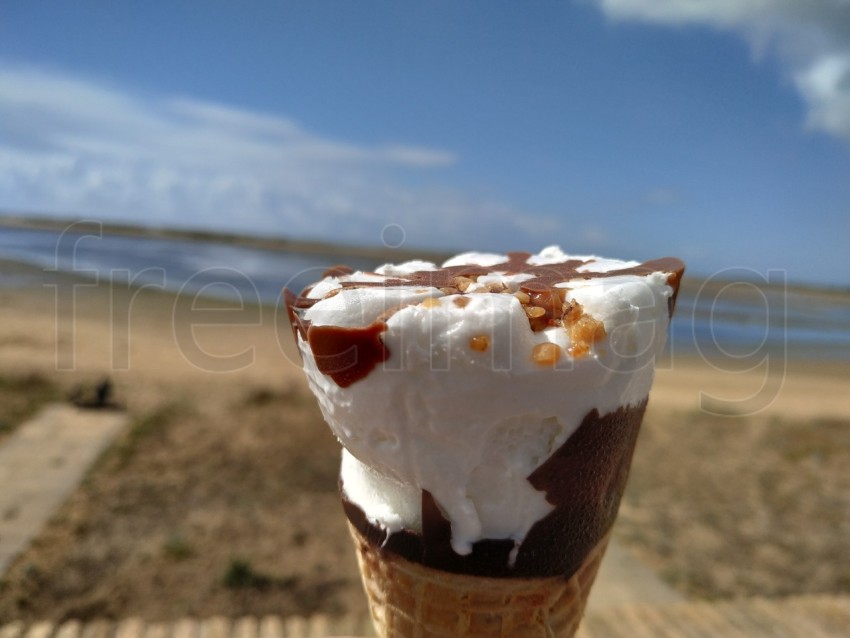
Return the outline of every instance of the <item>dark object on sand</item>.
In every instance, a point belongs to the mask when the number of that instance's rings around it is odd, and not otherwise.
[[[69,401],[75,406],[88,409],[114,409],[119,407],[113,400],[113,386],[111,381],[107,376],[97,383],[81,383],[76,385],[69,394]]]

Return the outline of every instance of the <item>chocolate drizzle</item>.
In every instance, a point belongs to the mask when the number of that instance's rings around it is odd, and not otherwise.
[[[376,321],[364,328],[343,328],[332,326],[310,326],[307,331],[307,339],[313,353],[317,367],[322,373],[331,377],[337,385],[344,388],[367,376],[375,366],[388,358],[389,352],[380,337],[381,333],[387,328],[383,321]]]
[[[484,539],[474,543],[471,554],[459,555],[451,548],[451,527],[432,495],[424,490],[422,494],[422,534],[406,530],[391,534],[368,521],[362,510],[343,496],[343,507],[350,521],[367,540],[385,551],[442,571],[490,577],[546,577],[562,575],[567,579],[576,572],[588,554],[613,525],[625,486],[638,433],[646,405],[645,400],[641,405],[621,408],[601,417],[595,409],[586,415],[577,431],[548,459],[527,478],[536,489],[545,491],[548,500],[555,509],[533,526],[519,547],[512,565],[510,559],[516,543],[509,539]]]
[[[373,287],[406,286],[417,288],[432,287],[452,291],[454,295],[463,293],[455,287],[459,278],[475,278],[492,273],[525,274],[533,276],[520,284],[520,289],[547,311],[543,316],[532,320],[532,328],[536,330],[552,324],[560,307],[561,298],[556,294],[556,284],[578,279],[590,279],[629,275],[645,276],[655,272],[666,272],[673,294],[668,302],[668,311],[672,317],[684,265],[679,259],[670,257],[648,261],[633,267],[605,272],[578,272],[578,268],[593,261],[569,260],[560,263],[541,265],[530,265],[526,262],[532,254],[525,252],[510,252],[506,261],[492,266],[468,265],[452,266],[430,271],[419,271],[399,277],[389,277],[382,281],[358,282],[341,282],[343,289]],[[293,333],[308,342],[315,355],[319,369],[342,387],[346,387],[368,375],[374,367],[388,358],[389,353],[380,336],[386,325],[378,320],[366,327],[344,328],[331,326],[313,327],[302,316],[305,311],[320,300],[307,297],[312,288],[308,287],[298,296],[288,290],[283,291]],[[326,271],[325,276],[343,276],[351,273],[351,269],[345,266],[334,266]]]
[[[399,277],[390,277],[383,281],[369,282],[342,282],[342,288],[382,287],[397,286],[452,288],[457,277],[471,278],[496,273],[533,275],[520,284],[520,290],[536,294],[554,288],[556,284],[578,279],[592,279],[628,275],[645,276],[655,272],[669,272],[668,282],[675,291],[684,269],[684,263],[677,258],[669,257],[648,261],[636,266],[604,272],[600,271],[581,272],[576,269],[594,262],[574,259],[563,262],[543,265],[531,265],[526,262],[532,255],[527,252],[509,252],[507,261],[486,267],[472,264],[446,267],[431,271],[418,271]]]

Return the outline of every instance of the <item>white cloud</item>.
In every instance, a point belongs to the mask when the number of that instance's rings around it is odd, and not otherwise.
[[[850,54],[844,55],[825,56],[813,63],[810,67],[799,72],[795,76],[796,84],[810,105],[808,120],[810,126],[828,131],[842,136],[850,140]]]
[[[776,53],[787,67],[790,77],[805,101],[808,109],[807,124],[810,128],[823,131],[850,141],[850,0],[595,0],[605,13],[615,19],[633,20],[674,26],[692,24],[705,25],[737,32],[748,38],[758,56],[771,51]]]
[[[86,214],[109,219],[138,219],[166,225],[199,226],[379,243],[381,231],[388,222],[402,225],[411,244],[445,244],[448,236],[458,245],[487,218],[490,226],[511,229],[534,241],[527,217],[507,206],[445,188],[404,186],[399,172],[418,173],[452,166],[458,160],[452,151],[390,143],[372,146],[322,137],[289,118],[191,99],[143,94],[98,81],[27,67],[0,63],[0,209]]]

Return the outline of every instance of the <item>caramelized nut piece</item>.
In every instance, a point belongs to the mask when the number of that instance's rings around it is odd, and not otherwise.
[[[581,314],[575,321],[568,326],[565,326],[569,333],[572,343],[568,350],[573,357],[579,357],[584,356],[589,353],[591,344],[602,340],[607,335],[603,323],[586,314]]]
[[[603,323],[584,313],[570,328],[570,335],[574,340],[592,343],[598,342],[606,336],[606,332]]]
[[[535,346],[532,351],[532,360],[539,365],[555,365],[559,359],[561,354],[561,349],[557,344],[551,343],[543,343]]]
[[[531,298],[529,294],[523,291],[518,291],[513,294],[520,302],[522,305],[526,305],[530,302]]]
[[[568,351],[570,355],[574,358],[580,358],[586,356],[590,350],[589,345],[585,342],[579,342],[569,346]]]
[[[577,321],[583,314],[583,309],[580,303],[575,300],[562,304],[562,310],[563,314],[562,319],[564,327],[569,330],[569,326]]]
[[[454,304],[459,307],[462,308],[466,306],[470,303],[470,299],[467,297],[461,296],[453,299]]]
[[[507,291],[507,287],[504,283],[500,282],[491,282],[486,285],[487,291],[494,293],[501,293]]]
[[[489,337],[485,335],[478,335],[470,338],[469,345],[472,350],[479,352],[483,352],[487,350],[489,346]]]
[[[466,277],[459,276],[454,278],[452,282],[455,286],[460,292],[465,292],[474,281],[475,280]]]
[[[453,295],[458,293],[459,292],[457,288],[451,287],[441,287],[440,290],[446,295]]]
[[[525,306],[525,312],[529,318],[536,318],[544,316],[546,313],[545,309],[539,306]]]
[[[441,304],[440,299],[435,297],[429,297],[422,301],[421,305],[426,308],[432,308],[439,307]]]

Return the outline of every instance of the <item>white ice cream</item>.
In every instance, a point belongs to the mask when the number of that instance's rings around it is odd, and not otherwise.
[[[430,491],[452,525],[452,547],[460,554],[468,553],[476,540],[510,538],[520,543],[533,524],[552,510],[543,493],[535,490],[526,478],[575,432],[584,417],[594,408],[603,414],[644,401],[652,383],[654,361],[664,347],[669,322],[667,273],[572,280],[557,285],[568,289],[567,300],[579,301],[587,314],[603,323],[607,336],[593,345],[590,354],[574,358],[569,355],[570,333],[558,325],[534,333],[520,301],[512,294],[465,294],[465,306],[436,288],[392,286],[341,289],[341,282],[396,278],[415,271],[437,269],[433,263],[415,262],[380,267],[375,273],[357,273],[323,280],[307,296],[320,300],[302,315],[315,326],[365,327],[390,308],[406,304],[388,318],[382,338],[391,355],[364,378],[343,389],[318,369],[309,345],[299,338],[306,374],[328,424],[344,446],[342,484],[347,498],[360,507],[371,522],[392,531],[421,528],[419,507],[422,489]],[[574,259],[595,260],[582,270],[611,272],[638,264],[589,256],[572,257],[551,246],[527,261],[538,266]],[[472,263],[489,267],[507,260],[505,255],[468,253],[449,260],[445,266]],[[546,342],[557,344],[562,353],[556,365],[542,365],[531,359],[534,346]],[[530,276],[493,272],[469,287],[469,293],[495,280],[504,283],[512,291]],[[470,347],[472,338],[487,336],[488,347],[483,352]]]

